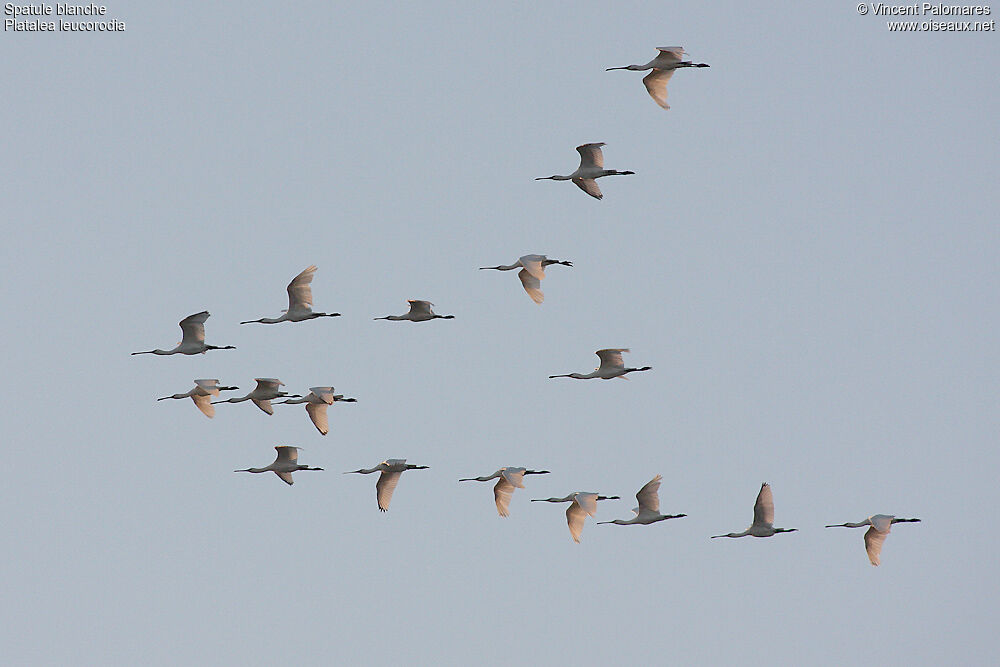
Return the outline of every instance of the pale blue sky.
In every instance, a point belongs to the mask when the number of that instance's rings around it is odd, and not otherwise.
[[[509,664],[996,664],[997,538],[991,526],[999,499],[997,311],[998,43],[996,33],[889,33],[882,18],[858,15],[855,3],[782,4],[589,2],[538,7],[440,3],[287,4],[115,2],[107,10],[128,25],[124,34],[2,34],[3,300],[8,398],[0,409],[7,451],[0,501],[7,527],[0,587],[0,649],[10,664]],[[187,401],[154,402],[208,376],[249,390],[254,376],[278,376],[293,393],[329,383],[361,402],[330,408],[331,433],[321,438],[298,405],[267,416],[249,404],[226,405],[209,421]],[[598,520],[628,517],[636,489],[663,473],[662,510],[689,517],[645,527],[585,526],[580,546],[571,542],[561,507],[527,501],[585,489],[624,497],[599,507]],[[650,60],[656,46],[676,44],[712,68],[680,71],[671,82],[669,112],[650,101],[638,73],[603,69]],[[315,308],[345,316],[292,325],[239,327],[237,321],[279,313],[290,277],[315,262]],[[576,144],[604,140],[607,166],[637,174],[602,180],[603,202],[568,184],[531,179],[576,168]],[[180,318],[205,309],[209,342],[239,349],[194,357],[129,357],[128,352],[173,345]],[[510,519],[497,518],[488,486],[457,483],[507,464],[552,470],[513,495]],[[550,270],[541,308],[527,298],[513,274],[477,270],[539,252],[576,263]],[[547,380],[547,374],[591,370],[598,347],[631,347],[630,363],[654,367],[626,382]],[[892,530],[878,569],[868,565],[859,531],[821,528],[882,512],[924,519]],[[801,530],[765,540],[708,540],[711,535],[745,528],[762,481],[773,484],[777,525]],[[374,478],[339,474],[391,456],[432,467],[404,475],[386,515],[375,508]],[[301,445],[301,461],[327,470],[298,474],[295,486],[231,470],[270,463],[276,443]],[[372,317],[404,311],[406,298],[426,298],[457,319],[422,324],[373,322]]]

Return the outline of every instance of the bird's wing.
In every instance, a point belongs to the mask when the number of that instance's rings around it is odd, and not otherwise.
[[[218,379],[195,379],[195,383],[197,387],[214,396],[218,396],[220,392],[218,388]]]
[[[573,178],[572,180],[578,187],[591,196],[598,199],[602,199],[603,195],[598,185],[594,179]]]
[[[327,403],[306,403],[306,410],[315,426],[322,435],[327,435],[328,431],[328,424]]]
[[[874,525],[866,531],[864,537],[866,550],[870,561],[873,566],[878,566],[880,563],[880,554],[884,541],[888,535],[888,531],[883,532],[876,529]]]
[[[761,488],[755,503],[753,524],[760,524],[773,525],[774,517],[774,507],[772,490],[769,484],[764,483]]]
[[[211,402],[212,395],[196,395],[198,394],[192,396],[192,400],[201,412],[211,419],[215,414],[215,409]],[[219,393],[218,390],[214,390],[216,395]]]
[[[210,315],[208,311],[204,311],[184,318],[179,323],[183,333],[182,338],[182,344],[187,345],[193,343],[204,343],[205,339],[205,334],[204,323]]]
[[[880,515],[869,516],[869,520],[871,524],[877,531],[888,534],[890,532],[892,523],[893,516],[889,515]]]
[[[277,378],[255,378],[257,385],[254,391],[269,390],[277,390],[282,384]]]
[[[270,399],[261,399],[251,398],[252,402],[256,405],[263,411],[269,415],[273,415],[273,408]]]
[[[311,387],[310,390],[314,396],[328,405],[332,405],[335,400],[335,392],[334,387],[327,386],[325,387]]]
[[[540,287],[540,280],[525,269],[523,269],[517,273],[524,289],[531,299],[537,304],[541,304],[544,300],[544,295]]]
[[[673,69],[654,69],[642,79],[642,80],[649,94],[656,103],[665,110],[670,108],[667,102],[667,85],[675,70]]]
[[[281,472],[275,471],[275,474],[281,479],[289,485],[295,484],[291,472]]]
[[[501,473],[501,477],[517,488],[524,488],[523,479],[526,469],[522,468],[508,468]]]
[[[575,542],[579,543],[585,520],[588,514],[578,503],[572,502],[566,511],[567,522],[573,539]]]
[[[600,360],[600,369],[624,368],[624,363],[622,353],[630,350],[627,348],[612,348],[595,351]]]
[[[640,513],[644,510],[658,513],[660,509],[658,491],[661,484],[662,476],[658,474],[649,482],[642,487],[636,495],[639,505]]]
[[[670,46],[668,47],[657,47],[658,52],[659,52],[654,61],[664,64],[672,64],[682,61],[685,54],[684,48],[679,46]]]
[[[581,145],[576,148],[581,156],[580,168],[604,168],[604,163],[603,154],[601,148],[606,143],[600,142]]]
[[[431,314],[431,308],[433,304],[428,301],[420,300],[408,300],[410,307],[410,314]]]
[[[376,484],[377,494],[377,501],[379,509],[383,511],[388,511],[389,505],[394,491],[401,476],[401,472],[393,472],[383,471],[380,475],[379,479]]]
[[[293,446],[276,446],[277,455],[276,462],[289,463],[297,463],[298,455],[298,449]]]
[[[519,258],[519,262],[526,271],[539,280],[545,279],[545,270],[543,262],[547,259],[544,255],[526,255]]]
[[[505,517],[509,516],[509,504],[515,488],[513,484],[502,474],[494,487],[495,501],[498,513],[501,517]]]
[[[594,493],[577,493],[575,496],[575,504],[579,505],[584,512],[591,516],[595,515],[597,507],[597,498],[598,494]]]
[[[300,273],[288,284],[287,289],[289,301],[288,311],[290,311],[311,307],[313,302],[311,288],[311,284],[318,266],[312,265]]]

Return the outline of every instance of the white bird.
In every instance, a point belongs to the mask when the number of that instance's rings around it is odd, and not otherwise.
[[[132,355],[146,354],[165,355],[180,354],[191,355],[204,353],[209,350],[222,349],[235,349],[235,346],[215,346],[205,344],[205,331],[204,324],[210,315],[209,311],[203,311],[182,319],[179,323],[183,333],[182,340],[176,347],[170,350],[155,349],[149,351],[133,352]]]
[[[637,492],[636,496],[639,506],[631,511],[637,515],[633,518],[628,520],[617,519],[605,522],[598,522],[598,524],[610,523],[620,525],[629,525],[640,524],[645,525],[669,519],[686,517],[686,514],[670,515],[660,515],[660,506],[658,492],[661,484],[662,476],[658,474],[651,481],[647,483]]]
[[[769,483],[763,483],[754,506],[754,518],[750,527],[745,532],[712,536],[712,538],[724,537],[737,538],[749,535],[756,537],[770,537],[777,533],[794,532],[798,529],[773,528],[774,510],[773,495]]]
[[[603,195],[594,179],[610,175],[632,175],[636,172],[610,170],[604,169],[604,160],[601,148],[605,142],[584,144],[575,149],[580,153],[581,159],[578,169],[568,176],[558,175],[537,178],[534,180],[572,180],[577,186],[588,194],[598,199],[602,199]]]
[[[600,364],[593,372],[586,374],[575,373],[554,375],[550,375],[549,378],[567,377],[577,379],[591,379],[595,378],[610,379],[619,377],[626,379],[625,374],[632,372],[647,371],[652,368],[648,366],[639,368],[625,368],[622,353],[629,352],[629,348],[611,348],[595,351],[600,360]]]
[[[211,404],[210,398],[219,396],[220,391],[238,390],[237,386],[218,386],[219,379],[194,379],[196,387],[185,393],[162,397],[156,400],[159,401],[170,399],[182,399],[190,397],[201,412],[210,418],[214,417],[215,409]]]
[[[534,499],[530,502],[549,502],[556,503],[567,502],[571,503],[566,512],[567,521],[572,538],[576,543],[580,543],[580,537],[586,516],[595,516],[598,500],[620,499],[620,496],[601,496],[593,492],[575,492],[563,498]]]
[[[221,401],[214,401],[213,404],[226,403],[237,403],[250,400],[268,415],[273,415],[273,408],[270,401],[277,398],[287,397],[294,398],[301,398],[301,395],[291,394],[278,389],[285,384],[274,378],[255,378],[257,385],[252,391],[243,397],[233,398]]]
[[[357,402],[355,398],[346,398],[341,394],[334,394],[334,387],[311,387],[309,394],[301,398],[282,401],[277,404],[299,404],[306,403],[305,408],[314,425],[323,436],[328,434],[328,422],[327,407],[337,401],[346,402]]]
[[[406,314],[400,315],[392,315],[374,318],[376,320],[387,320],[398,321],[407,320],[415,322],[420,322],[439,318],[442,319],[453,319],[454,315],[438,315],[432,312],[433,303],[423,300],[407,300],[410,305],[410,309]]]
[[[277,456],[274,462],[267,466],[262,468],[252,468],[236,470],[233,472],[239,472],[262,473],[270,471],[275,473],[281,479],[290,486],[294,483],[292,473],[299,470],[323,470],[323,468],[306,466],[298,464],[298,451],[300,448],[293,446],[276,446]]]
[[[490,475],[473,478],[465,478],[458,481],[478,481],[483,482],[498,478],[497,482],[494,487],[495,502],[499,516],[504,517],[509,517],[509,504],[515,488],[524,488],[523,477],[527,475],[549,474],[550,471],[544,470],[539,471],[529,470],[523,467],[503,467]]]
[[[388,459],[372,468],[345,472],[344,474],[358,473],[362,474],[381,473],[376,485],[378,507],[383,512],[387,512],[394,491],[398,483],[402,472],[409,470],[422,469],[428,469],[428,466],[420,466],[406,463],[406,459]]]
[[[545,278],[545,267],[556,264],[572,267],[572,262],[549,259],[544,255],[530,254],[521,257],[513,265],[501,265],[489,267],[480,267],[480,270],[493,270],[506,271],[521,268],[517,275],[530,298],[537,304],[541,304],[545,298],[540,286],[541,280]]]
[[[852,528],[870,526],[864,536],[866,550],[870,561],[873,566],[878,566],[880,562],[880,553],[884,542],[890,532],[892,524],[903,522],[920,522],[920,518],[898,518],[892,515],[876,514],[861,522],[829,525],[825,527],[848,527]]]
[[[273,324],[286,321],[297,322],[323,317],[331,317],[340,316],[340,313],[319,313],[312,310],[313,300],[312,296],[311,283],[317,269],[317,265],[311,265],[300,273],[288,284],[287,289],[289,305],[279,318],[263,318],[256,320],[239,322],[240,324],[255,323]]]
[[[683,60],[685,53],[683,47],[672,46],[670,47],[658,47],[658,55],[652,60],[644,65],[635,65],[607,68],[606,71],[619,70],[633,70],[638,71],[653,70],[643,78],[643,82],[652,99],[663,109],[669,109],[667,102],[667,84],[676,69],[687,67],[711,67],[704,63],[695,63]]]

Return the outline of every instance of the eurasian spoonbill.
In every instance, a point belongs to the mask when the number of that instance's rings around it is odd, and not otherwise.
[[[519,258],[517,262],[511,265],[501,265],[489,267],[480,267],[480,270],[492,270],[507,271],[520,268],[518,276],[527,294],[537,304],[541,304],[545,298],[540,286],[541,280],[545,278],[545,267],[556,264],[572,267],[572,262],[549,259],[544,255],[530,254]]]
[[[597,378],[604,379],[621,378],[626,379],[625,374],[632,372],[647,371],[652,368],[648,366],[639,368],[625,368],[622,353],[631,351],[627,348],[611,348],[595,351],[600,360],[600,365],[593,371],[587,374],[575,373],[554,375],[550,375],[549,378],[567,377],[577,379],[592,379]]]
[[[340,313],[319,313],[312,310],[313,301],[311,287],[311,283],[317,269],[317,265],[311,265],[295,277],[287,286],[288,302],[288,307],[279,318],[263,318],[256,320],[239,322],[240,324],[255,323],[273,324],[286,321],[297,322],[323,317],[331,317],[340,316]]]
[[[578,169],[568,176],[558,175],[537,178],[534,180],[557,180],[562,181],[571,180],[581,189],[594,198],[602,199],[603,195],[594,179],[610,175],[631,175],[635,173],[631,171],[620,171],[604,169],[604,160],[601,148],[605,142],[584,144],[575,149],[580,153],[581,159]]]
[[[864,536],[865,547],[870,561],[873,566],[878,566],[880,562],[880,553],[884,542],[890,532],[892,524],[904,522],[920,522],[920,518],[898,518],[892,515],[876,514],[861,522],[829,525],[825,527],[848,527],[852,528],[870,526]]]
[[[637,492],[636,496],[639,506],[631,511],[637,515],[633,518],[628,520],[617,519],[612,521],[598,522],[598,524],[606,524],[629,525],[640,524],[645,525],[669,519],[686,517],[686,514],[670,515],[660,515],[660,506],[658,492],[661,484],[662,476],[658,474],[651,481],[647,483]]]
[[[273,415],[273,408],[270,401],[277,398],[287,397],[294,398],[301,398],[301,395],[291,394],[278,389],[285,384],[275,378],[254,378],[257,383],[255,388],[245,396],[236,398],[232,398],[221,401],[214,401],[213,404],[226,403],[237,403],[249,400],[251,401],[264,412],[269,415]]]
[[[210,315],[209,311],[203,311],[182,319],[179,323],[183,333],[181,342],[174,348],[170,350],[155,349],[149,351],[133,352],[132,355],[147,354],[163,355],[182,354],[187,355],[202,354],[209,350],[222,349],[235,349],[235,346],[215,346],[205,344],[205,331],[204,324]]]
[[[733,533],[712,536],[712,538],[724,537],[737,538],[749,535],[756,537],[770,537],[777,533],[794,532],[798,529],[773,528],[774,510],[773,495],[769,483],[763,483],[755,503],[753,522],[747,530],[741,533]]]
[[[534,499],[530,502],[549,502],[556,503],[567,502],[571,503],[566,512],[567,521],[572,538],[576,543],[580,543],[580,537],[586,516],[594,516],[596,512],[597,502],[601,500],[620,499],[620,496],[602,496],[592,492],[575,492],[563,498]]]
[[[644,65],[635,65],[607,68],[606,71],[619,70],[632,70],[637,71],[652,70],[642,81],[653,100],[664,109],[670,108],[667,102],[667,84],[676,69],[687,67],[711,67],[707,64],[682,60],[685,53],[683,47],[672,46],[670,47],[658,47],[658,55],[652,60]]]
[[[495,502],[499,516],[504,517],[509,517],[509,504],[515,488],[524,488],[523,477],[527,475],[549,474],[550,471],[544,470],[540,471],[530,470],[523,467],[503,467],[490,475],[473,478],[460,479],[459,482],[470,481],[478,481],[483,482],[498,478],[497,482],[494,487]]]
[[[327,407],[337,401],[346,402],[357,402],[355,398],[346,398],[342,395],[334,393],[334,387],[312,387],[309,394],[301,398],[282,401],[277,404],[299,404],[306,403],[305,408],[310,418],[317,429],[323,436],[328,434],[328,422]]]
[[[262,468],[252,468],[236,470],[233,472],[239,472],[262,473],[270,471],[275,473],[281,479],[290,486],[294,483],[292,473],[299,470],[323,470],[323,468],[306,466],[298,464],[298,451],[300,448],[293,446],[276,446],[277,456],[274,462],[267,466]]]
[[[406,314],[400,315],[392,315],[374,318],[376,320],[384,320],[401,321],[406,320],[416,322],[426,321],[439,318],[442,319],[453,319],[454,315],[438,315],[432,312],[433,303],[423,300],[407,300],[410,305],[410,309]]]
[[[185,393],[158,398],[157,401],[172,399],[182,399],[190,397],[201,412],[210,418],[214,417],[215,409],[212,405],[210,398],[219,396],[220,391],[238,390],[237,386],[218,386],[219,379],[196,379],[194,388]]]
[[[406,463],[406,459],[388,459],[372,468],[345,472],[344,474],[358,473],[362,474],[381,473],[376,485],[378,509],[383,512],[387,512],[394,491],[398,483],[402,472],[409,470],[422,469],[428,469],[428,466],[420,466]]]

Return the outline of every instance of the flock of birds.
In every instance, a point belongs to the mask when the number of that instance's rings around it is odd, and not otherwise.
[[[304,404],[308,415],[321,436],[329,433],[327,408],[337,402],[357,402],[336,393],[333,386],[311,387],[307,395],[291,394],[280,389],[284,384],[276,378],[256,378],[256,388],[241,397],[212,401],[223,391],[235,391],[239,387],[219,385],[219,379],[195,379],[195,386],[187,392],[162,397],[156,400],[191,398],[198,409],[209,418],[214,417],[216,404],[251,401],[267,415],[273,415],[272,400],[283,399],[276,404]],[[659,47],[657,56],[647,64],[608,68],[651,72],[642,79],[650,96],[662,109],[668,109],[666,86],[676,69],[688,67],[704,68],[710,65],[685,61],[683,47]],[[239,324],[299,322],[325,317],[339,317],[340,313],[313,312],[312,283],[317,267],[312,264],[296,276],[287,286],[288,308],[278,317],[243,321]],[[570,180],[590,196],[601,199],[603,195],[595,179],[612,175],[631,175],[635,172],[604,169],[603,143],[587,143],[576,148],[580,155],[579,169],[568,175],[555,175],[535,180]],[[525,292],[537,305],[545,301],[541,286],[548,265],[574,266],[570,261],[550,259],[544,255],[526,254],[512,264],[484,267],[480,270],[516,271]],[[548,470],[532,470],[522,467],[504,467],[487,476],[460,478],[459,482],[495,480],[494,499],[499,516],[508,518],[514,489],[524,489],[524,476],[550,474]],[[182,341],[170,350],[155,349],[131,354],[192,355],[236,347],[208,345],[205,339],[205,323],[211,314],[203,311],[181,319]],[[380,474],[375,486],[378,509],[386,513],[403,471],[425,469],[429,466],[409,464],[406,459],[386,459],[374,467],[348,471],[344,474]],[[598,522],[619,525],[647,525],[688,515],[660,513],[659,493],[662,477],[658,474],[637,492],[633,518]],[[799,529],[775,527],[773,494],[769,483],[763,483],[756,498],[752,523],[744,532],[715,535],[711,538],[769,537]],[[592,492],[575,492],[560,498],[534,499],[530,502],[570,503],[565,513],[571,537],[578,544],[586,518],[595,516],[598,501],[621,499]],[[830,524],[825,527],[868,527],[863,539],[871,565],[878,566],[883,543],[895,523],[921,521],[916,518],[898,518],[892,515],[876,514],[858,523]],[[627,378],[628,373],[650,371],[651,367],[626,367],[622,356],[628,348],[609,348],[596,351],[601,364],[589,373],[556,374],[548,378],[599,379]],[[293,472],[324,470],[298,463],[298,446],[276,445],[277,457],[266,467],[240,469],[234,472],[263,473],[272,472],[288,485],[293,485]],[[428,300],[408,300],[409,310],[403,314],[378,317],[374,320],[423,322],[438,319],[453,319],[455,315],[437,315]]]

